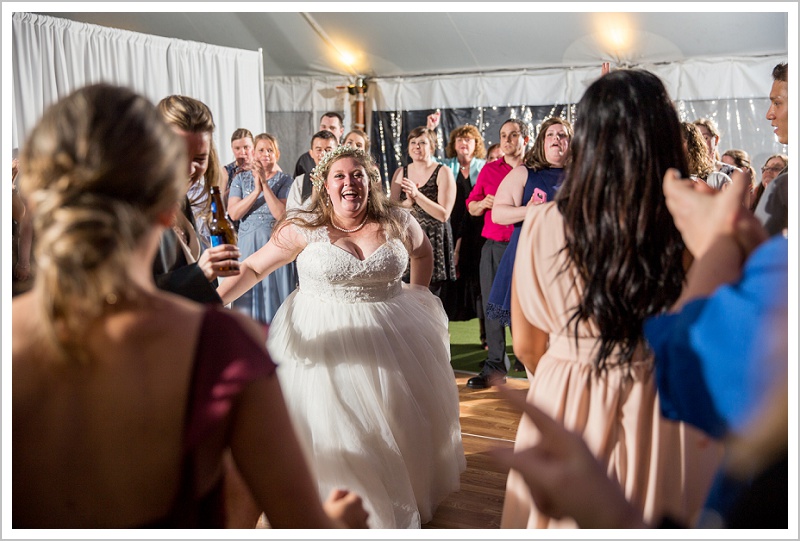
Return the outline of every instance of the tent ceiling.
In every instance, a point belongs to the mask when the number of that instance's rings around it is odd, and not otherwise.
[[[312,76],[338,74],[358,74],[370,77],[387,77],[597,64],[603,61],[638,63],[673,61],[691,58],[788,54],[788,16],[786,12],[768,13],[699,13],[689,12],[619,14],[626,22],[633,45],[629,51],[605,44],[598,37],[617,24],[616,19],[601,21],[602,14],[585,12],[559,13],[520,12],[454,13],[445,12],[317,13],[282,12],[236,13],[77,13],[49,12],[45,15],[138,32],[248,50],[263,49],[265,76]],[[356,57],[352,70],[339,61],[330,43]]]

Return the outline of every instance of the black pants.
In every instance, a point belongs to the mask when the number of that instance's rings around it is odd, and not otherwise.
[[[497,320],[485,317],[486,340],[488,348],[488,358],[481,373],[499,372],[504,374],[508,371],[505,364],[506,352],[506,333],[504,325]],[[486,240],[481,250],[480,267],[480,284],[484,313],[491,289],[498,267],[509,242],[502,242],[490,240]]]

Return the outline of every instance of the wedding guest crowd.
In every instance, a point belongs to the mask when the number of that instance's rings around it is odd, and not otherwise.
[[[459,416],[459,392],[475,397],[491,386],[523,412],[511,451],[493,453],[508,471],[501,522],[503,528],[787,527],[788,155],[776,153],[764,160],[760,179],[747,149],[720,150],[721,133],[712,117],[682,122],[663,82],[648,70],[619,68],[593,80],[574,110],[574,123],[554,115],[534,124],[510,117],[499,126],[499,143],[488,147],[479,127],[463,123],[448,132],[444,159],[436,157],[439,112],[408,132],[402,160],[385,189],[365,130],[346,130],[342,113],[326,111],[290,176],[281,169],[280,135],[237,128],[229,137],[234,160],[223,166],[213,140],[216,127],[211,109],[195,97],[170,94],[155,104],[127,88],[103,84],[85,86],[49,106],[12,162],[12,474],[13,528],[252,528],[259,524],[280,528],[421,528],[454,491],[467,465]],[[451,365],[449,323],[476,320],[476,342],[486,349],[481,369],[459,390]],[[788,66],[774,66],[767,118],[779,143],[788,144]],[[237,230],[237,244],[212,245],[212,188],[221,191],[225,213]],[[504,389],[511,363],[505,347],[508,326],[515,356],[529,383],[524,401]]]

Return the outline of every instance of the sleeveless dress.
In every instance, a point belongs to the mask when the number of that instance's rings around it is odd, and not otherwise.
[[[442,297],[449,321],[468,321],[477,317],[483,318],[483,308],[480,299],[479,265],[481,249],[485,240],[481,234],[484,216],[473,216],[467,211],[466,200],[476,179],[464,176],[459,170],[456,179],[456,196],[454,206],[449,220],[454,238],[454,249],[459,239],[461,239],[460,254],[457,267],[457,277],[455,281],[444,283]]]
[[[449,222],[442,222],[433,217],[415,203],[412,208],[412,213],[419,223],[429,240],[433,248],[434,266],[431,283],[446,281],[456,279],[456,273],[454,259],[454,243],[452,229]],[[425,184],[419,187],[419,191],[430,200],[438,201],[438,189],[437,176],[442,166],[440,163]],[[408,178],[408,166],[403,166],[403,176]],[[400,197],[401,202],[406,199],[406,192],[401,192]]]
[[[514,229],[507,248],[502,257],[498,267],[487,303],[486,317],[497,320],[505,326],[510,326],[511,288],[511,281],[519,236],[523,221],[514,224]],[[537,189],[537,196],[546,201],[553,201],[557,190],[563,179],[563,168],[552,168],[535,171],[528,169],[528,175],[524,189],[521,205],[526,206]]]
[[[679,523],[690,525],[699,513],[721,459],[721,446],[691,426],[666,419],[661,415],[656,387],[652,353],[642,345],[636,353],[629,368],[613,363],[613,355],[606,373],[597,372],[593,360],[600,334],[594,322],[581,322],[576,332],[569,319],[582,294],[580,285],[575,286],[576,272],[572,266],[564,267],[567,260],[563,218],[553,202],[528,211],[522,227],[514,273],[530,287],[519,288],[519,301],[526,320],[549,335],[549,344],[530,381],[527,400],[583,437],[591,451],[605,468],[609,477],[619,482],[628,500],[641,510],[646,521],[654,522],[666,514]],[[539,512],[522,477],[512,469],[508,476],[501,528],[574,528],[572,519],[551,520]],[[515,450],[529,448],[538,442],[541,434],[530,419],[522,418],[517,432]]]
[[[160,519],[140,526],[144,528],[225,528],[225,495],[221,476],[203,494],[198,494],[194,471],[201,467],[208,468],[209,448],[216,449],[230,429],[231,413],[240,395],[249,384],[261,378],[274,377],[275,365],[265,351],[264,346],[244,331],[232,315],[220,307],[209,306],[205,314],[199,335],[188,398],[184,430],[182,475],[174,503],[168,514]]]
[[[292,262],[277,269],[232,303],[233,308],[250,316],[261,323],[269,324],[281,304],[296,287],[297,283],[295,264]],[[270,211],[262,192],[247,213],[239,220],[238,235],[238,243],[242,260],[254,253],[268,242],[271,236],[276,220]],[[231,185],[229,197],[245,198],[255,190],[255,179],[251,171],[246,171],[237,175]],[[278,199],[286,199],[293,180],[283,172],[278,172],[268,181],[268,185]]]
[[[324,498],[335,488],[347,488],[362,496],[371,528],[417,528],[430,520],[438,504],[459,486],[459,478],[466,465],[461,439],[457,385],[450,363],[447,319],[440,300],[426,288],[401,283],[410,256],[398,239],[389,239],[363,261],[330,242],[327,227],[310,230],[297,228],[309,243],[296,259],[300,285],[281,306],[270,327],[267,346],[278,367],[278,376],[299,438],[318,481],[320,496]],[[411,221],[410,213],[397,209]]]

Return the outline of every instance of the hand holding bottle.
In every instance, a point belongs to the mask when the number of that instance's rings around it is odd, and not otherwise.
[[[219,277],[232,276],[239,273],[239,261],[240,253],[236,245],[237,241],[235,229],[226,215],[219,188],[213,185],[210,189],[211,205],[211,219],[208,225],[212,247],[204,251],[198,263],[209,281]]]

